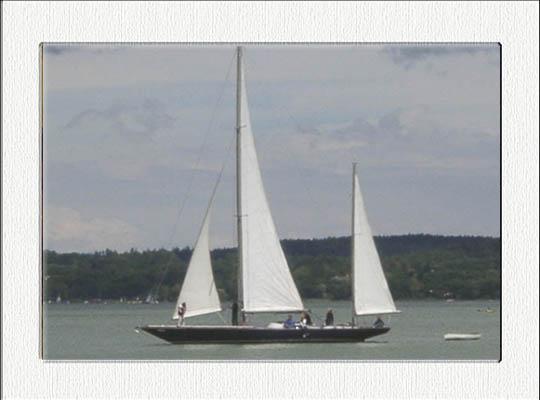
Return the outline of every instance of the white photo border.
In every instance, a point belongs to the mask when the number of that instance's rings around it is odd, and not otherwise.
[[[538,397],[538,6],[537,2],[344,2],[6,2],[2,2],[2,391],[5,398],[282,398],[451,398]],[[502,252],[502,361],[498,363],[474,362],[183,362],[46,362],[41,359],[40,285],[41,259],[40,194],[40,45],[44,42],[392,42],[500,42],[502,47],[502,162],[501,166]]]

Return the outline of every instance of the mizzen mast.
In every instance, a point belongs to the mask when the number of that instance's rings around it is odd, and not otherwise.
[[[351,244],[350,242],[351,250],[351,289],[352,311],[352,326],[356,325],[355,324],[356,311],[355,302],[355,236],[356,232],[355,225],[356,198],[355,194],[356,190],[356,171],[357,163],[353,161],[353,171],[352,194],[352,216],[351,239]]]
[[[241,141],[242,137],[241,133],[242,125],[241,100],[242,90],[242,84],[241,80],[243,76],[242,69],[242,47],[237,47],[237,73],[236,102],[236,179],[237,221],[237,245],[238,257],[237,280],[237,295],[236,300],[237,306],[234,311],[239,312],[243,307],[243,298],[242,275],[243,265],[242,261],[243,257],[242,238],[242,213],[241,190]],[[234,316],[238,322],[238,315]]]

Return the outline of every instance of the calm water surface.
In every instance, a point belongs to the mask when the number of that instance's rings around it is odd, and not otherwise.
[[[105,304],[44,304],[44,358],[50,360],[498,360],[500,356],[500,302],[493,300],[479,301],[458,301],[451,303],[439,301],[403,301],[396,304],[402,313],[385,319],[391,327],[391,332],[371,339],[364,343],[304,344],[198,345],[171,345],[147,334],[134,332],[136,326],[147,324],[169,324],[174,304],[164,303],[155,305]],[[311,309],[314,324],[318,324],[324,316],[327,307],[333,307],[336,323],[349,322],[351,315],[350,302],[306,301],[305,305]],[[443,334],[450,333],[482,333],[482,339],[474,341],[444,341]],[[224,324],[218,314],[190,318],[189,324]],[[284,318],[283,315],[256,315],[251,322],[257,325]],[[221,313],[225,321],[230,321],[230,308]],[[492,313],[483,312],[488,307],[496,311]],[[371,323],[372,317],[364,323]]]

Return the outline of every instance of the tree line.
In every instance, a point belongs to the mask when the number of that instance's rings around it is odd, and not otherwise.
[[[395,299],[457,298],[461,299],[500,298],[500,279],[501,249],[500,238],[464,236],[415,235],[408,235],[375,237],[375,241],[390,289]],[[111,250],[89,253],[60,253],[49,250],[44,251],[43,274],[44,300],[54,300],[58,297],[72,301],[100,299],[145,299],[150,292],[158,301],[176,301],[191,255],[191,248],[169,250],[162,249],[141,251],[134,249],[121,253]],[[294,239],[281,242],[295,282],[303,298],[349,299],[351,294],[350,273],[350,237],[331,237],[323,239]],[[213,249],[211,256],[216,285],[222,301],[228,301],[235,298],[237,287],[236,283],[237,253],[235,248]]]

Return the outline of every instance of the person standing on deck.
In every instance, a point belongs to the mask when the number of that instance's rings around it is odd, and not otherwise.
[[[301,321],[304,325],[308,326],[312,325],[312,321],[310,316],[308,312],[304,312],[302,317]]]
[[[333,310],[330,308],[329,307],[326,315],[325,324],[326,326],[330,326],[334,325],[334,321]]]
[[[233,326],[237,326],[238,324],[238,303],[236,302],[235,301],[232,305],[232,324]]]
[[[186,304],[184,301],[178,308],[178,316],[179,316],[177,324],[178,327],[184,325],[184,317],[185,313],[187,310]]]

